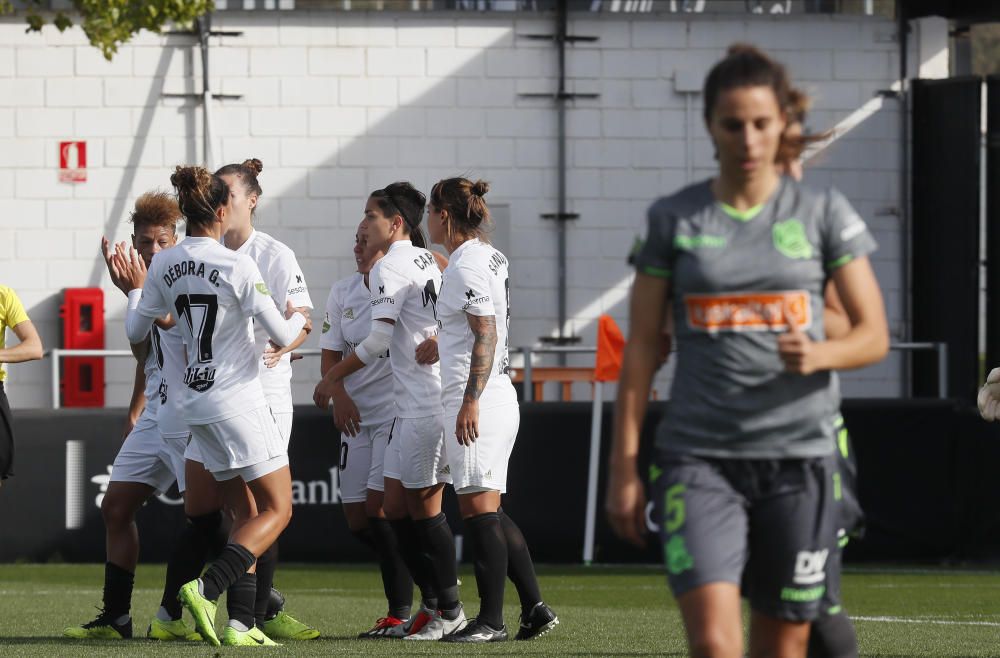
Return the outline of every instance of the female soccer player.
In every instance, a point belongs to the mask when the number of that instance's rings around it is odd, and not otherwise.
[[[284,443],[264,396],[258,373],[258,356],[246,322],[249,317],[262,324],[278,346],[290,343],[309,320],[298,310],[298,328],[291,328],[275,307],[258,268],[249,257],[229,251],[219,243],[232,210],[230,190],[223,180],[200,167],[178,167],[171,177],[188,229],[187,240],[153,260],[147,278],[143,269],[132,286],[125,330],[132,344],[143,342],[155,318],[173,312],[183,334],[187,356],[182,403],[185,417],[204,464],[220,484],[224,504],[235,516],[230,542],[201,578],[182,585],[179,596],[194,618],[197,630],[210,645],[220,645],[214,626],[217,599],[226,589],[230,619],[222,638],[227,645],[253,645],[273,643],[254,625],[255,574],[248,573],[259,555],[271,546],[291,518],[291,483]]]
[[[502,616],[505,580],[509,572],[518,589],[522,605],[521,624],[517,639],[528,639],[546,633],[559,623],[554,613],[542,601],[531,558],[519,529],[500,509],[501,494],[506,492],[506,475],[519,424],[519,405],[509,374],[508,335],[510,317],[508,261],[505,255],[491,246],[485,236],[490,216],[484,197],[490,187],[484,182],[452,177],[438,182],[432,189],[428,209],[428,230],[432,241],[443,245],[450,255],[437,304],[446,450],[462,517],[476,557],[474,566],[481,603],[479,615],[461,630],[444,637],[444,641],[471,643],[505,641],[508,635]]]
[[[33,324],[30,320],[18,296],[11,288],[0,285],[0,487],[4,480],[13,475],[14,447],[13,420],[4,387],[7,372],[2,366],[7,363],[18,363],[42,358],[43,354],[42,342]],[[20,344],[12,347],[5,347],[5,333],[8,326],[18,339]]]
[[[143,346],[137,365],[134,390],[124,441],[113,465],[108,488],[100,506],[106,529],[106,562],[101,613],[93,621],[63,630],[65,636],[77,639],[122,639],[133,637],[130,610],[133,582],[139,554],[139,539],[134,516],[150,497],[169,488],[177,480],[180,492],[184,492],[184,455],[186,440],[166,439],[159,425],[161,401],[165,401],[165,389],[162,371],[165,365],[164,343],[180,343],[179,330],[162,323],[151,327],[148,344]],[[181,216],[175,197],[165,192],[150,192],[139,196],[129,220],[133,225],[132,245],[147,268],[154,256],[176,244],[176,225]],[[201,640],[182,620],[178,609],[176,616],[166,619],[159,615],[151,621],[147,634],[157,640]],[[127,295],[130,289],[113,264],[114,253],[108,240],[103,238],[102,248],[113,284]],[[125,256],[125,242],[114,248],[119,255]]]
[[[232,197],[232,211],[224,235],[224,245],[238,253],[247,255],[256,263],[277,309],[284,312],[287,302],[307,313],[313,308],[305,279],[294,253],[288,246],[253,226],[257,204],[263,192],[258,180],[263,168],[262,162],[255,158],[220,168],[216,173],[229,187]],[[318,638],[319,631],[295,619],[283,611],[269,617],[268,608],[278,556],[278,547],[276,543],[257,558],[257,597],[255,608],[257,625],[272,639],[305,640]],[[282,348],[283,354],[266,366],[263,357],[259,361],[260,379],[268,405],[277,423],[287,451],[292,429],[293,407],[291,389],[292,367],[289,352],[302,344],[309,333],[302,329],[291,343]],[[257,353],[262,356],[268,347],[268,335],[260,324],[256,322],[254,331]]]
[[[750,655],[805,656],[809,628],[826,588],[825,561],[835,546],[831,461],[838,394],[832,370],[862,367],[883,358],[888,348],[888,334],[880,290],[866,255],[876,247],[862,220],[838,191],[811,189],[780,175],[775,165],[784,134],[791,87],[783,68],[753,46],[734,46],[707,76],[704,93],[706,125],[718,152],[719,175],[655,202],[649,210],[649,236],[638,257],[629,332],[618,395],[607,507],[614,529],[626,539],[641,544],[645,501],[636,469],[638,442],[668,302],[673,307],[678,355],[670,407],[659,429],[652,484],[662,517],[661,532],[669,581],[680,606],[692,656],[740,656],[743,652],[740,604],[740,575],[744,575],[751,608]],[[822,324],[823,284],[831,277],[852,323],[841,338],[825,340]]]
[[[378,620],[373,628],[358,635],[367,638],[386,637],[390,629],[403,625],[410,615],[413,581],[400,552],[397,538],[382,508],[384,486],[383,461],[395,418],[391,369],[387,351],[363,369],[349,376],[337,387],[333,397],[334,422],[341,435],[340,486],[344,511],[350,530],[357,538],[377,551],[389,612]],[[333,284],[328,297],[320,344],[322,350],[321,375],[325,374],[354,350],[367,336],[371,328],[369,274],[375,262],[385,255],[379,248],[368,246],[363,221],[357,230],[354,251],[358,272]]]
[[[458,592],[454,539],[441,507],[444,483],[452,481],[444,452],[440,402],[441,382],[438,364],[419,363],[416,353],[418,347],[437,332],[436,304],[442,276],[434,256],[424,248],[424,239],[419,227],[426,197],[408,183],[399,182],[373,192],[366,203],[364,229],[370,246],[386,251],[370,272],[372,322],[367,336],[350,355],[329,370],[315,389],[314,402],[325,410],[343,378],[376,361],[388,348],[393,375],[396,418],[384,462],[384,512],[393,524],[402,550],[418,545],[429,558],[437,601],[432,619],[418,631],[405,636],[412,640],[436,640],[463,626],[465,618]],[[407,559],[415,578],[414,557]],[[408,513],[412,524],[404,520]]]

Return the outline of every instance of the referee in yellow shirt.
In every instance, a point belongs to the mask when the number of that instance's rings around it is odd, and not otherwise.
[[[6,286],[0,285],[0,483],[13,474],[14,442],[12,416],[4,388],[6,373],[3,366],[7,363],[16,363],[39,359],[43,357],[43,346],[36,330],[26,313],[20,300],[14,291]],[[21,342],[13,347],[6,347],[5,340],[8,326]]]

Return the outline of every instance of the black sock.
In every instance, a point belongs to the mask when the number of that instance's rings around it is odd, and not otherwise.
[[[278,545],[276,541],[272,546],[257,558],[256,567],[256,592],[254,608],[254,615],[257,626],[262,628],[264,623],[268,618],[268,609],[278,557]]]
[[[235,543],[229,543],[218,557],[211,565],[202,577],[203,585],[203,594],[209,601],[216,601],[220,595],[239,579],[256,562],[256,557],[247,548]]]
[[[476,618],[496,629],[503,628],[503,610],[504,590],[507,574],[508,561],[506,540],[497,513],[485,513],[465,519],[464,524],[475,555],[474,567],[480,600],[480,610]]]
[[[105,614],[116,620],[122,616],[129,615],[134,581],[134,574],[111,562],[105,562],[105,575],[103,597],[103,605]]]
[[[460,606],[457,582],[457,568],[454,537],[444,514],[440,513],[434,517],[413,521],[423,551],[430,561],[434,587],[438,600],[438,608],[446,619],[455,619],[448,614],[457,615]]]
[[[433,566],[424,553],[422,542],[417,530],[416,524],[409,518],[388,521],[396,535],[399,552],[414,582],[420,590],[423,604],[430,610],[436,610],[438,606],[438,596],[434,585]]]
[[[254,603],[257,590],[257,575],[252,573],[244,573],[227,590],[227,610],[229,619],[236,620],[245,626],[247,631],[255,626]]]
[[[542,599],[532,559],[524,537],[520,529],[510,517],[504,513],[502,507],[498,512],[499,519],[507,542],[508,552],[507,574],[517,590],[523,614],[527,616]]]
[[[809,639],[807,654],[809,658],[857,658],[859,652],[856,633],[852,623],[845,612],[841,611],[833,615],[822,615],[812,622]]]
[[[368,537],[372,540],[378,559],[390,616],[400,619],[406,619],[410,616],[413,588],[413,580],[400,552],[399,543],[392,526],[385,518],[369,517]]]
[[[272,586],[267,605],[267,610],[265,615],[265,619],[272,619],[278,615],[283,610],[285,603],[285,598],[281,593]]]
[[[377,550],[372,534],[372,529],[369,527],[365,527],[360,529],[351,531],[352,535],[361,543],[373,550]]]
[[[210,549],[214,543],[217,532],[222,524],[222,515],[220,510],[196,517],[188,517],[186,526],[176,543],[167,564],[166,575],[161,605],[173,619],[180,619],[182,614],[181,604],[177,597],[178,591],[182,585],[199,577],[206,563]]]

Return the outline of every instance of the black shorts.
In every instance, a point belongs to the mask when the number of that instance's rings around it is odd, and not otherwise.
[[[0,381],[0,480],[6,479],[13,475],[14,447],[13,422],[9,404],[4,389],[3,381]]]
[[[808,621],[818,617],[827,586],[827,561],[836,549],[836,522],[831,458],[783,459],[723,459],[666,453],[657,456],[651,475],[654,504],[654,520],[659,526],[670,587],[676,597],[705,584],[727,581],[741,587],[753,610],[773,617],[794,621]]]

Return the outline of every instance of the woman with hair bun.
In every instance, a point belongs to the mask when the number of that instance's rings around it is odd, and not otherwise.
[[[888,348],[888,331],[880,290],[867,256],[876,246],[863,220],[836,189],[812,189],[782,174],[779,164],[794,161],[813,137],[788,135],[790,108],[805,107],[782,66],[753,46],[736,45],[709,71],[704,90],[704,119],[718,155],[718,175],[658,200],[650,207],[648,237],[636,260],[637,272],[632,292],[629,334],[619,381],[606,510],[617,534],[640,545],[645,531],[645,495],[636,467],[640,435],[668,306],[672,308],[678,357],[670,404],[658,430],[650,477],[670,586],[678,600],[692,656],[743,656],[740,591],[750,601],[750,656],[806,656],[810,622],[817,618],[828,583],[827,560],[836,547],[835,420],[840,400],[835,370],[865,367],[883,358]],[[824,284],[832,279],[851,324],[841,335],[827,336],[823,327]]]
[[[314,403],[325,410],[347,376],[373,363],[388,350],[395,396],[395,416],[383,462],[384,491],[382,508],[398,539],[399,546],[415,580],[422,582],[420,551],[429,558],[428,575],[436,600],[431,603],[423,585],[424,605],[406,624],[395,625],[387,635],[413,640],[437,640],[464,626],[465,616],[459,597],[454,538],[441,507],[444,484],[452,481],[443,446],[440,374],[436,354],[430,360],[421,356],[438,330],[436,307],[442,279],[437,260],[427,248],[420,226],[426,197],[408,182],[397,182],[372,192],[366,204],[363,226],[369,248],[385,252],[369,273],[371,320],[369,335],[345,358],[328,369],[314,391]]]
[[[263,162],[252,157],[238,164],[227,164],[215,172],[228,185],[231,194],[232,212],[224,234],[224,243],[227,248],[250,257],[258,267],[276,308],[283,313],[288,305],[302,309],[306,316],[313,307],[305,278],[292,249],[270,235],[256,229],[253,224],[259,199],[263,192],[258,179],[263,170]],[[260,324],[255,323],[254,332],[260,379],[268,405],[277,424],[287,451],[292,430],[293,404],[291,389],[292,368],[290,352],[300,346],[307,338],[309,332],[303,328],[289,344],[279,349],[270,346],[267,333]],[[256,625],[269,637],[278,640],[309,640],[319,637],[319,631],[293,618],[283,610],[284,598],[272,587],[278,556],[278,547],[276,543],[257,559],[257,598],[255,608]]]
[[[291,519],[291,482],[285,446],[261,387],[255,345],[246,327],[249,317],[265,327],[272,341],[281,346],[289,344],[309,322],[302,310],[290,309],[291,323],[277,310],[256,264],[249,257],[226,250],[220,243],[233,210],[230,189],[223,180],[200,167],[178,167],[170,180],[176,190],[180,209],[187,222],[187,237],[181,244],[153,258],[147,276],[141,261],[132,255],[132,264],[121,263],[121,269],[135,273],[130,285],[126,332],[133,345],[144,341],[155,319],[171,313],[180,327],[187,356],[180,402],[192,436],[188,449],[198,451],[201,462],[219,484],[224,504],[235,516],[228,544],[202,577],[182,585],[179,596],[193,616],[199,633],[210,645],[221,645],[214,624],[218,597],[226,590],[229,618],[221,641],[227,645],[275,644],[254,626],[255,575],[249,572],[259,556],[272,545]]]
[[[428,205],[428,229],[432,242],[442,244],[450,255],[437,302],[446,452],[464,524],[476,557],[474,566],[481,603],[479,615],[461,630],[445,637],[444,641],[470,643],[504,641],[508,636],[502,613],[505,581],[508,573],[518,589],[522,610],[518,640],[532,639],[550,631],[559,622],[553,611],[542,601],[531,557],[519,528],[500,508],[501,494],[505,493],[508,464],[519,426],[519,404],[509,376],[508,334],[510,317],[510,288],[507,257],[488,242],[489,211],[484,198],[490,187],[487,182],[451,177],[434,184]]]

